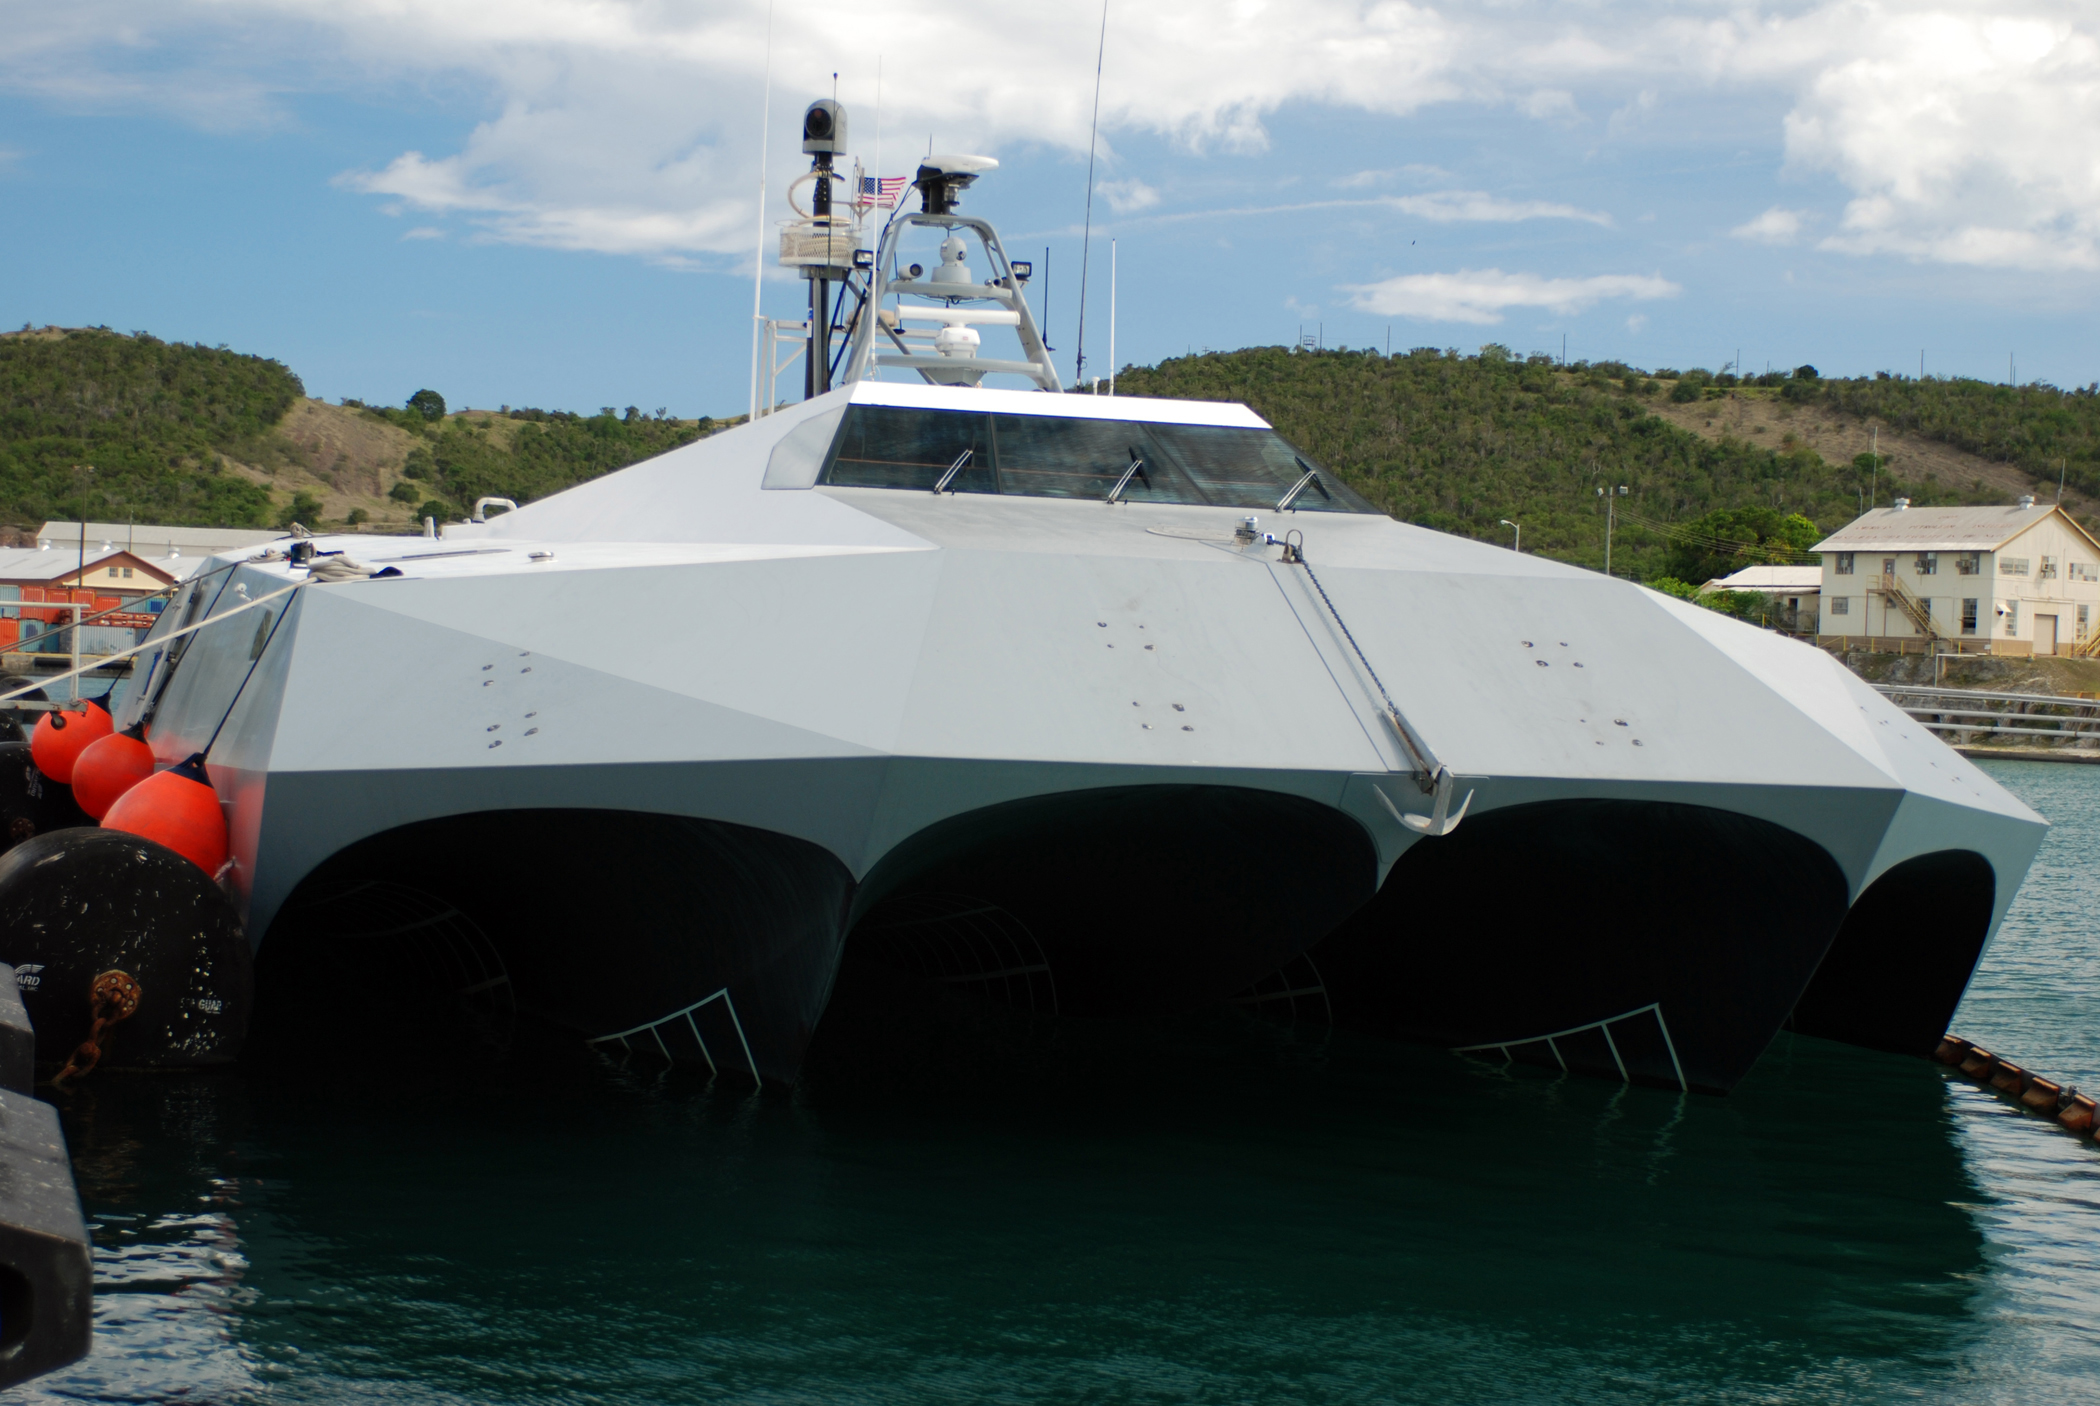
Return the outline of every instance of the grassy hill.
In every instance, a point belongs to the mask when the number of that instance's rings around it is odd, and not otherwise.
[[[1624,485],[1611,561],[1616,574],[1701,581],[1752,561],[1788,561],[1870,501],[2005,502],[2025,491],[2054,495],[2060,472],[2074,512],[2100,508],[2100,388],[2007,387],[1955,379],[1820,379],[1811,370],[1753,378],[1516,358],[1492,344],[1473,357],[1427,348],[1392,357],[1370,352],[1256,348],[1181,358],[1119,373],[1121,393],[1244,401],[1395,516],[1441,530],[1507,543],[1506,519],[1524,524],[1524,549],[1595,567],[1604,563],[1604,488]],[[457,517],[484,494],[529,501],[708,434],[721,425],[605,408],[595,415],[513,408],[448,412],[434,392],[400,408],[308,399],[296,374],[277,361],[97,328],[0,334],[0,523],[26,529],[53,517],[197,524],[410,527],[427,515]]]
[[[1389,358],[1374,351],[1303,352],[1262,347],[1182,358],[1119,373],[1118,393],[1243,401],[1394,516],[1441,530],[1507,543],[1512,535],[1501,519],[1523,523],[1524,550],[1601,568],[1605,549],[1605,503],[1596,490],[1624,485],[1611,558],[1615,574],[1703,580],[1749,562],[1803,560],[1801,548],[1856,516],[1872,491],[1884,507],[1898,493],[1918,503],[2002,502],[2044,476],[2053,495],[2060,456],[2068,460],[2067,482],[2100,492],[2100,395],[2035,386],[2015,390],[1972,381],[1823,380],[1812,371],[1744,380],[1697,371],[1645,373],[1615,362],[1561,369],[1544,357],[1521,360],[1492,345],[1475,357],[1425,348]],[[1729,432],[1727,415],[1750,403],[1770,412],[1761,427],[1876,421],[1889,426],[1889,449],[1933,441],[1939,455],[1891,452],[1830,462],[1801,435],[1781,427],[1771,443]]]
[[[532,409],[446,413],[440,398],[411,411],[312,400],[293,371],[275,360],[103,329],[50,329],[0,335],[0,525],[26,531],[49,519],[79,518],[198,525],[357,525],[403,529],[427,516],[458,517],[484,494],[528,501],[696,439],[717,425],[607,408],[594,415]]]

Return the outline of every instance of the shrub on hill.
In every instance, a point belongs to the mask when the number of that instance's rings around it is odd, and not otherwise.
[[[1119,373],[1118,393],[1242,401],[1381,507],[1406,521],[1502,543],[1510,538],[1500,519],[1522,522],[1525,550],[1599,568],[1605,556],[1606,512],[1597,488],[1625,484],[1632,491],[1619,502],[1611,562],[1615,573],[1644,579],[1669,574],[1700,581],[1755,562],[1796,559],[1796,547],[1856,517],[1867,474],[1850,465],[1832,466],[1806,448],[1776,450],[1732,440],[1712,442],[1648,413],[1645,397],[1626,388],[1631,367],[1578,365],[1564,371],[1536,362],[1424,349],[1389,358],[1374,352],[1295,352],[1278,347],[1197,355]],[[1883,471],[1882,493],[1905,492],[1918,504],[1959,501],[1951,490],[1929,483],[1899,483]],[[1719,509],[1769,512],[1771,523],[1706,520]],[[1715,378],[1698,369],[1675,376],[1676,384],[1703,396]]]
[[[56,518],[156,521],[175,524],[265,525],[274,514],[265,490],[221,466],[220,454],[238,455],[261,439],[304,391],[299,379],[279,362],[216,348],[162,342],[143,333],[126,336],[101,328],[0,336],[0,520],[29,526]]]

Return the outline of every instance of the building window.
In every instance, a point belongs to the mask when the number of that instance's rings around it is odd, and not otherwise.
[[[119,568],[113,566],[107,569],[107,575],[112,578],[119,577]]]
[[[2030,563],[2028,558],[2012,557],[1999,557],[1999,574],[2016,578],[2028,576]]]
[[[2015,600],[2007,603],[2005,611],[2005,632],[2008,637],[2017,636],[2019,625],[2019,602]]]
[[[127,579],[132,578],[134,573],[133,568],[127,566],[121,569],[122,578]]]
[[[1961,604],[1961,632],[1966,635],[1976,634],[1976,596],[1963,596]]]
[[[1883,557],[1882,562],[1882,575],[1887,576],[1894,576],[1896,571],[1896,557]]]
[[[1830,613],[1834,616],[1849,615],[1849,597],[1833,597],[1830,603]]]
[[[2069,561],[2065,567],[2068,580],[2092,582],[2100,579],[2100,575],[2093,564],[2077,561]]]
[[[2076,638],[2082,642],[2087,636],[2090,628],[2089,619],[2090,606],[2081,603],[2076,609]]]
[[[1956,570],[1958,575],[1971,576],[1978,574],[1980,569],[1980,553],[1972,552],[1959,553],[1956,559]]]
[[[2058,575],[2057,560],[2054,556],[2043,555],[2040,559],[2040,566],[2036,579],[2056,579]]]
[[[1835,562],[1834,573],[1841,575],[1850,575],[1855,573],[1855,553],[1849,552],[1835,553]]]
[[[1936,574],[1938,554],[1934,552],[1918,552],[1915,557],[1915,572],[1922,577]]]

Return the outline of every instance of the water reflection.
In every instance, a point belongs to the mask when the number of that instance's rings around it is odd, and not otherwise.
[[[46,1399],[506,1400],[550,1395],[627,1400],[1338,1396],[1419,1400],[1833,1398],[1946,1391],[1984,1361],[2005,1384],[2049,1367],[1988,1351],[2008,1303],[2053,1317],[2089,1311],[2096,1267],[2054,1245],[2032,1264],[1970,1170],[1969,1111],[1926,1065],[1788,1038],[1730,1099],[1687,1098],[1370,1043],[1324,1042],[1221,1016],[1167,1025],[1008,1029],[977,1062],[907,1079],[867,1049],[831,1049],[798,1099],[766,1099],[540,1048],[507,1067],[333,1075],[282,1062],[186,1081],[112,1080],[78,1094],[67,1115],[100,1245],[102,1338],[91,1362],[31,1394]],[[2025,1284],[2062,1271],[2079,1283],[2052,1300]]]
[[[2100,1366],[2100,1155],[1997,1099],[1919,1063],[1785,1035],[1729,1099],[1689,1098],[1214,1017],[1150,1025],[1037,1022],[884,985],[882,973],[848,967],[796,1098],[771,1100],[528,1040],[500,1067],[409,1052],[391,1067],[332,1068],[288,1045],[217,1077],[91,1080],[63,1109],[98,1247],[98,1347],[87,1364],[22,1392],[32,1401],[986,1400],[1815,1401],[2088,1399]],[[2098,1085],[2100,768],[2005,765],[1996,774],[2056,823],[1957,1024],[2052,1073]]]

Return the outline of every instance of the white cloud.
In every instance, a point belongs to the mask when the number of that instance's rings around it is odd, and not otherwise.
[[[1752,219],[1731,229],[1730,234],[1735,238],[1777,245],[1791,244],[1797,240],[1810,213],[1774,206]]]
[[[1644,300],[1675,296],[1681,287],[1657,276],[1603,275],[1581,278],[1553,278],[1491,269],[1399,276],[1371,284],[1346,286],[1341,289],[1358,309],[1388,316],[1478,324],[1499,323],[1509,308],[1535,307],[1570,315],[1605,299],[1629,298]]]
[[[1098,189],[1117,213],[1133,213],[1160,204],[1161,194],[1153,187],[1140,180],[1132,179],[1124,181],[1102,183]]]
[[[1382,196],[1281,203],[1269,205],[1177,212],[1146,217],[1134,223],[1172,223],[1230,217],[1301,214],[1341,210],[1386,210],[1437,223],[1470,222],[1512,223],[1538,219],[1569,219],[1608,226],[1614,222],[1608,214],[1554,202],[1504,200],[1479,192],[1447,191],[1415,196]]]
[[[1627,318],[1625,325],[1629,333],[1638,334],[1645,328],[1649,320],[1645,314],[1635,314]]]
[[[1579,121],[1582,115],[1573,94],[1563,89],[1539,89],[1518,102],[1518,109],[1533,118],[1567,124]]]
[[[1269,116],[1289,104],[1395,116],[1454,102],[1513,108],[1553,122],[1609,109],[1602,140],[1654,126],[1652,113],[1719,93],[1749,94],[1786,115],[1779,129],[1792,167],[1835,177],[1849,202],[1825,249],[2027,269],[2100,268],[2100,12],[2078,0],[1628,0],[1571,7],[1530,0],[1467,7],[1419,0],[1155,1],[1111,12],[1101,110],[1105,160],[1115,174],[1114,135],[1142,132],[1222,151],[1263,148]],[[161,109],[213,128],[291,122],[297,96],[315,91],[484,93],[490,116],[449,153],[380,153],[348,183],[416,209],[452,212],[490,238],[674,259],[749,252],[768,7],[760,0],[347,0],[0,0],[0,89],[77,109]],[[773,17],[774,129],[837,69],[863,145],[871,147],[875,53],[885,55],[884,122],[890,132],[935,133],[944,146],[993,150],[1023,141],[1083,152],[1089,131],[1098,0],[1043,0],[1025,7],[957,7],[942,0],[814,0]],[[1566,206],[1498,215],[1492,202],[1446,217],[1437,203],[1409,213],[1428,219],[1604,218]],[[798,161],[791,141],[773,141],[774,189]]]
[[[1545,218],[1568,219],[1608,226],[1613,222],[1608,214],[1554,202],[1502,200],[1479,192],[1447,191],[1418,196],[1390,198],[1386,203],[1403,213],[1435,222],[1479,221],[1488,222],[1516,222]]]
[[[1856,193],[1824,247],[1856,253],[1893,253],[1934,261],[2033,269],[2100,268],[2100,48],[2086,7],[2020,11],[2015,6],[1951,6],[1884,13],[1859,54],[1818,71],[1784,126],[1791,160],[1834,173]]]
[[[428,226],[422,226],[409,229],[401,237],[404,241],[411,240],[427,240],[444,239],[445,231],[440,228]]]

